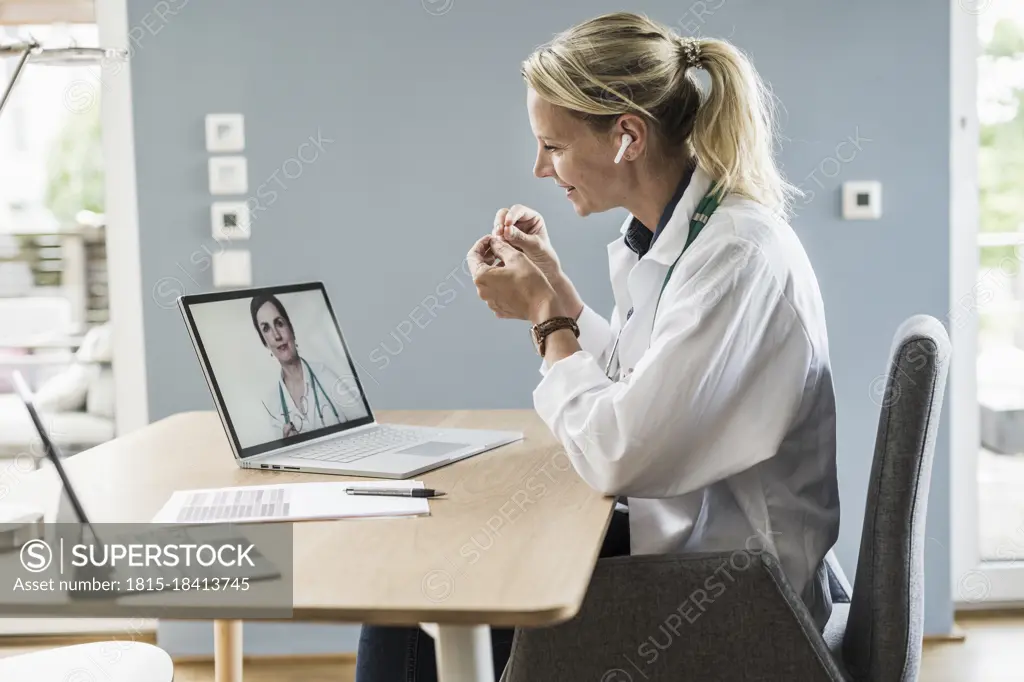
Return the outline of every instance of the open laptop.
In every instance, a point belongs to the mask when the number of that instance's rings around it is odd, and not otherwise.
[[[102,537],[91,522],[63,464],[60,452],[52,440],[35,407],[33,393],[21,373],[15,370],[13,377],[15,388],[29,415],[43,446],[45,456],[55,469],[62,484],[61,496],[55,521],[59,524],[78,523],[82,537],[87,535],[96,543],[111,542],[121,544],[180,544],[185,543],[221,545],[226,544],[232,546],[252,542],[231,525],[220,524],[215,526],[143,526],[143,531],[126,533],[122,530],[115,535],[104,532]],[[240,562],[236,567],[228,567],[215,563],[206,570],[201,566],[184,567],[168,565],[149,565],[143,570],[134,569],[128,572],[123,566],[113,568],[86,566],[86,571],[105,572],[104,578],[118,581],[117,597],[137,592],[142,593],[172,589],[178,584],[175,580],[209,578],[219,580],[234,578],[250,580],[264,580],[280,578],[282,574],[254,546],[248,555],[254,566],[248,566]],[[83,591],[70,590],[76,596],[90,598],[107,598],[112,594],[101,590],[87,589]],[[129,528],[132,524],[115,524]]]
[[[182,296],[177,301],[239,467],[403,479],[521,439],[522,432],[405,426],[376,422],[359,376],[322,282],[297,284]]]

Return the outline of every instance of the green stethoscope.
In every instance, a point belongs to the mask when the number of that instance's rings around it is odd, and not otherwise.
[[[299,359],[305,366],[309,374],[312,385],[315,409],[322,423],[324,422],[321,406],[317,392],[318,387],[323,395],[335,417],[340,422],[339,414],[336,408],[308,363],[303,357]],[[279,394],[283,418],[285,424],[290,423],[290,413],[281,382],[279,382]]]
[[[682,250],[667,271],[659,292],[654,311],[655,316],[665,289],[678,263],[687,249],[699,234],[721,202],[721,195],[712,188],[702,199],[697,206],[689,224],[689,230],[687,239]],[[634,312],[632,307],[626,315],[626,319],[615,338],[604,372],[609,379],[615,380],[610,372],[612,367],[617,359],[617,353],[622,330]]]

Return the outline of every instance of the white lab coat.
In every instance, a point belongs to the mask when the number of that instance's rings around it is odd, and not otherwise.
[[[542,369],[543,378],[533,393],[535,409],[563,445],[575,469],[588,484],[607,495],[628,496],[632,555],[744,549],[772,552],[821,627],[827,619],[831,604],[816,573],[839,532],[839,506],[836,467],[836,415],[823,306],[816,278],[802,246],[792,229],[756,202],[730,196],[720,206],[676,266],[654,318],[656,298],[670,266],[682,250],[696,205],[710,187],[709,175],[698,169],[662,233],[642,260],[618,238],[608,248],[615,306],[610,323],[587,306],[579,319],[581,351]],[[619,340],[620,381],[609,380],[603,372],[615,337],[631,305],[636,307]]]
[[[350,376],[343,379],[323,362],[309,362],[312,376],[304,361],[302,367],[305,389],[303,402],[306,406],[305,414],[298,406],[280,377],[266,392],[262,399],[263,408],[276,438],[281,438],[286,421],[290,421],[301,434],[364,417],[368,414],[354,380]],[[288,413],[288,420],[285,420],[285,406]],[[282,406],[282,393],[285,402]]]

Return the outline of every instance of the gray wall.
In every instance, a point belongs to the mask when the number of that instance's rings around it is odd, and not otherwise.
[[[322,278],[331,292],[377,408],[528,408],[537,364],[523,323],[496,321],[476,298],[461,264],[466,250],[490,226],[495,209],[519,201],[544,212],[567,269],[594,308],[611,309],[604,245],[617,234],[621,212],[580,220],[554,186],[531,177],[533,150],[518,62],[558,30],[598,13],[624,8],[643,11],[686,32],[728,37],[749,52],[784,104],[782,163],[790,179],[809,191],[794,222],[815,266],[824,292],[838,397],[843,524],[837,554],[853,574],[878,409],[871,382],[885,369],[891,335],[903,318],[918,312],[945,318],[948,308],[949,10],[944,2],[871,0],[855,3],[797,1],[711,0],[693,5],[665,0],[552,3],[547,0],[355,2],[293,0],[287,3],[177,0],[178,14],[154,21],[151,0],[129,0],[129,22],[140,37],[132,63],[143,282],[148,294],[144,316],[152,419],[184,410],[213,408],[172,296],[210,288],[209,254],[222,248],[210,239],[202,117],[209,112],[243,112],[246,117],[250,196],[261,200],[250,244],[256,285]],[[949,544],[949,435],[944,423],[938,445],[928,522],[927,631],[945,632],[951,624]],[[880,179],[885,185],[885,217],[879,222],[842,222],[838,216],[840,182],[849,179]],[[168,624],[161,628],[162,642],[180,652],[209,647],[209,631]],[[351,630],[311,629],[300,638],[309,647],[351,646]],[[281,624],[249,631],[276,649],[298,646],[299,637],[279,637]],[[420,305],[440,288],[448,304],[428,315]]]

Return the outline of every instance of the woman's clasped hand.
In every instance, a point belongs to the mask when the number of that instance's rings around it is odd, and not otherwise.
[[[562,271],[557,255],[551,245],[543,217],[534,210],[521,204],[497,211],[491,233],[480,238],[468,252],[467,261],[479,296],[499,318],[527,320],[535,324],[560,316],[577,317],[583,308],[583,303],[572,284]]]

